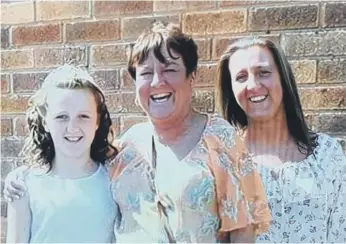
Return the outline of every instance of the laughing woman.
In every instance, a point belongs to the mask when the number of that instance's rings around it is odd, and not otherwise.
[[[229,46],[219,61],[217,84],[219,108],[224,118],[237,128],[239,133],[243,136],[248,149],[254,156],[253,158],[264,183],[268,200],[273,217],[273,222],[269,230],[257,238],[257,242],[286,243],[297,243],[301,242],[312,243],[346,242],[346,158],[337,140],[323,133],[315,133],[309,130],[305,122],[293,73],[287,59],[282,50],[271,41],[251,37],[238,40]]]
[[[191,104],[192,96],[192,82],[195,78],[198,58],[196,45],[193,40],[182,33],[176,26],[156,23],[151,30],[141,35],[133,47],[128,66],[129,72],[135,82],[137,101],[148,117],[148,122],[133,126],[123,137],[124,147],[111,171],[114,198],[119,206],[122,217],[116,232],[117,240],[121,242],[207,242],[212,243],[218,241],[253,242],[255,236],[266,230],[271,219],[262,183],[244,146],[237,135],[235,130],[226,120],[194,111]]]

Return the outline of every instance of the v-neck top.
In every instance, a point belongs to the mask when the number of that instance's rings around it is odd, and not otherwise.
[[[168,147],[157,147],[156,170],[152,166],[152,142],[153,130],[150,123],[143,123],[135,125],[123,136],[121,150],[110,170],[112,181],[112,195],[121,213],[121,218],[115,226],[115,232],[118,242],[168,242],[167,234],[163,231],[160,220],[160,215],[157,205],[157,201],[163,201],[166,205],[166,214],[168,223],[177,242],[217,242],[221,234],[253,224],[258,235],[268,229],[271,219],[271,215],[266,200],[263,184],[243,143],[237,135],[236,131],[228,122],[221,118],[213,115],[208,115],[208,120],[200,140],[182,160],[178,160]],[[155,184],[156,191],[152,191]]]

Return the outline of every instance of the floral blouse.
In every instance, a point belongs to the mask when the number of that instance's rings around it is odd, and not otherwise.
[[[185,158],[179,161],[171,151],[163,146],[157,148],[157,165],[154,176],[151,162],[153,129],[149,123],[136,124],[123,136],[123,147],[110,171],[112,179],[112,189],[113,197],[119,208],[121,217],[115,227],[117,242],[168,242],[167,234],[163,230],[157,205],[157,201],[165,199],[167,220],[176,242],[217,242],[219,237],[224,233],[253,224],[257,234],[266,231],[271,221],[271,215],[267,204],[263,185],[252,161],[236,133],[235,129],[224,120],[218,117],[208,115],[208,120],[201,139]],[[153,183],[158,191],[151,190]]]
[[[268,231],[258,237],[256,242],[285,243],[329,243],[333,242],[346,243],[346,158],[338,142],[334,139],[324,134],[318,134],[318,145],[314,152],[316,159],[311,155],[303,161],[297,163],[291,162],[286,162],[277,172],[273,169],[259,165],[257,166],[266,189],[266,192],[273,218],[273,222]]]

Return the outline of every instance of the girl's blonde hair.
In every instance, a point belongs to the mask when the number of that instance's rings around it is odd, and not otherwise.
[[[69,64],[65,64],[52,71],[45,79],[41,87],[29,100],[28,108],[26,114],[26,118],[28,126],[29,134],[26,139],[23,147],[22,154],[25,158],[26,164],[36,164],[44,166],[48,166],[48,172],[52,167],[52,162],[55,156],[55,151],[53,141],[49,132],[45,130],[44,126],[47,109],[47,98],[49,91],[55,88],[74,89],[89,89],[94,95],[97,105],[98,118],[99,126],[95,134],[95,137],[92,143],[90,155],[93,161],[103,164],[117,155],[118,151],[111,143],[114,138],[114,133],[111,126],[112,124],[108,109],[105,103],[105,98],[103,92],[95,82],[89,73],[83,69]]]

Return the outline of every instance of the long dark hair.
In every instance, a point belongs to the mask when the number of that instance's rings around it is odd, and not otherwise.
[[[98,163],[104,164],[111,160],[117,155],[118,151],[111,143],[114,138],[114,133],[111,127],[112,123],[108,109],[105,103],[105,98],[103,92],[93,80],[87,71],[69,64],[65,64],[52,71],[45,79],[41,88],[29,99],[29,106],[27,110],[26,117],[29,130],[29,134],[25,141],[22,153],[25,158],[26,164],[35,165],[48,166],[48,173],[52,168],[52,162],[55,156],[55,151],[53,141],[49,132],[44,129],[45,117],[47,110],[47,106],[46,101],[49,90],[53,88],[78,89],[88,89],[94,94],[97,104],[97,108],[99,125],[96,131],[94,139],[91,145],[90,155],[91,159]]]
[[[231,75],[229,69],[229,59],[237,50],[247,48],[253,46],[259,46],[268,48],[277,66],[280,77],[281,84],[283,92],[283,101],[285,114],[287,121],[289,133],[293,137],[297,144],[300,152],[309,155],[313,153],[313,151],[317,144],[317,134],[311,131],[308,127],[305,121],[303,112],[298,93],[296,82],[290,65],[282,49],[269,39],[254,37],[252,36],[234,40],[227,48],[220,58],[217,67],[217,107],[223,117],[233,125],[240,129],[245,129],[248,124],[247,116],[236,100],[232,91],[232,84]]]

